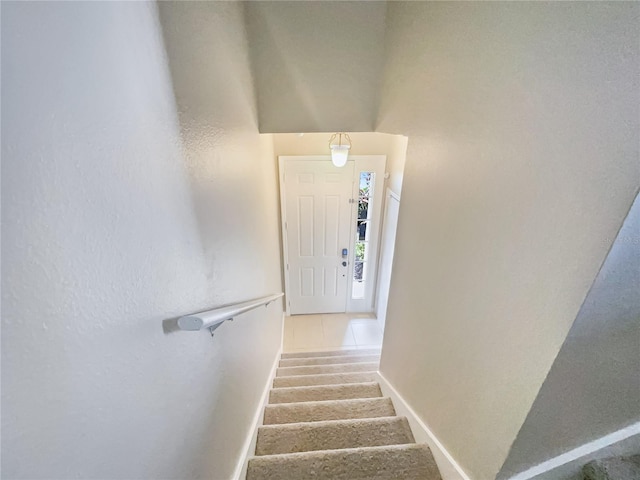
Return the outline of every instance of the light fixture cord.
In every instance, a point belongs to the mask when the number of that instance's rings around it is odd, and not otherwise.
[[[350,148],[352,145],[351,140],[348,134],[343,132],[338,132],[340,133],[334,133],[330,138],[329,143],[329,147],[331,147],[332,143],[337,135],[339,138],[339,146],[341,146],[341,145],[342,136],[344,135],[346,140],[348,141]]]

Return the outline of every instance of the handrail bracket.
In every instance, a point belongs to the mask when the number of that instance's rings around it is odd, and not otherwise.
[[[233,321],[234,319],[235,318],[232,317],[228,318],[219,322],[219,323],[209,326],[208,329],[209,330],[212,337],[214,336],[214,331],[224,323],[224,322],[229,321]]]
[[[195,331],[207,328],[212,337],[216,329],[226,321],[233,321],[235,316],[243,313],[263,305],[267,306],[283,296],[283,293],[272,295],[211,310],[184,316],[179,318],[177,322],[180,330]]]

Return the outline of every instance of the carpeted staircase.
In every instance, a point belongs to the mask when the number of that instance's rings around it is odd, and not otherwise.
[[[438,468],[427,445],[416,444],[406,417],[397,417],[391,400],[382,396],[377,377],[380,350],[352,350],[348,351],[283,354],[264,414],[264,425],[259,428],[255,454],[248,462],[247,480],[385,480],[389,479],[422,480],[441,480]]]

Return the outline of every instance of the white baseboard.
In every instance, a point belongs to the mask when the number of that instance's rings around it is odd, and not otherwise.
[[[283,349],[281,337],[280,347],[276,355],[268,378],[262,394],[261,400],[255,413],[250,432],[246,439],[242,450],[242,454],[236,466],[232,479],[235,480],[244,480],[246,477],[248,459],[252,456],[256,445],[258,428],[262,425],[264,409],[268,402],[270,389],[271,390]],[[283,324],[284,322],[284,313],[283,315]]]
[[[587,443],[517,474],[509,478],[509,480],[543,480],[558,480],[574,478],[580,475],[581,467],[595,459],[633,454],[637,454],[640,450],[640,421],[619,430]]]
[[[432,451],[435,460],[439,468],[443,480],[471,480],[470,478],[424,422],[420,418],[411,407],[398,392],[388,381],[381,372],[378,371],[379,381],[383,395],[390,397],[394,405],[397,415],[407,417],[409,423],[417,443],[426,443]]]

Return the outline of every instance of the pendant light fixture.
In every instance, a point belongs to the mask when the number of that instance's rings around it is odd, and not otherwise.
[[[351,140],[348,134],[343,132],[339,132],[332,135],[329,141],[329,147],[330,145],[332,163],[337,167],[342,167],[346,164],[348,157],[349,151],[351,147]],[[343,144],[343,138],[344,136],[345,142],[349,142]],[[337,143],[334,143],[337,137],[338,141]]]

